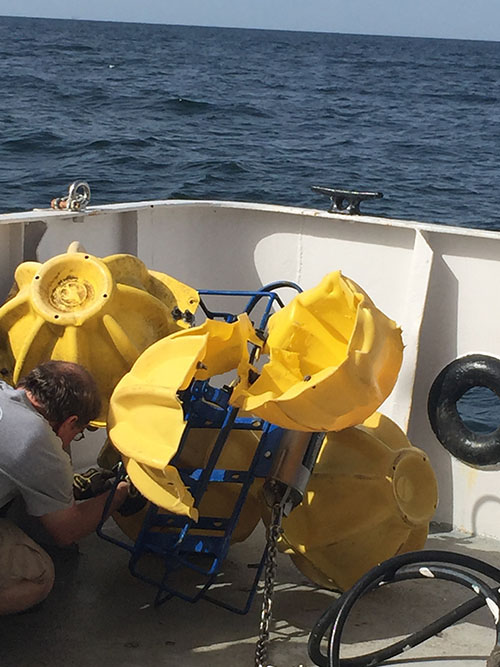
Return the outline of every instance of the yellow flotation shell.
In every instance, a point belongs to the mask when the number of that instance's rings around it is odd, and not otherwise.
[[[429,523],[437,504],[437,485],[435,476],[426,454],[411,444],[401,429],[388,418],[376,412],[361,425],[327,434],[301,504],[284,519],[279,549],[289,554],[300,571],[317,584],[330,589],[346,590],[367,571],[380,562],[399,553],[421,549],[426,541]],[[264,518],[269,521],[269,509],[263,508]]]
[[[72,244],[66,253],[52,258],[45,263],[27,262],[18,265],[15,274],[15,283],[5,304],[0,307],[0,356],[3,378],[14,384],[39,363],[52,359],[72,361],[84,365],[96,379],[103,398],[103,410],[96,424],[104,425],[109,398],[118,381],[147,347],[162,337],[188,326],[186,313],[194,314],[199,302],[198,292],[165,274],[149,270],[137,257],[123,254],[99,258],[82,251],[77,244]]]
[[[226,372],[239,364],[242,368],[248,366],[247,341],[258,340],[247,315],[240,315],[236,322],[230,324],[209,319],[201,326],[173,334],[155,343],[142,354],[130,370],[117,385],[111,397],[108,418],[108,431],[110,440],[122,456],[128,473],[132,481],[146,498],[167,511],[195,517],[196,511],[192,506],[193,500],[170,462],[177,452],[185,426],[184,415],[178,392],[187,389],[193,379],[203,379]]]
[[[295,297],[286,307],[272,315],[269,321],[269,334],[264,352],[268,352],[270,358],[256,381],[250,384],[247,374],[240,374],[241,381],[235,388],[230,403],[286,429],[305,431],[325,431],[340,430],[360,423],[376,410],[392,391],[402,362],[403,343],[400,330],[393,321],[383,314],[357,284],[337,271],[327,275],[317,286]]]
[[[108,430],[111,441],[121,454],[155,468],[162,468],[168,464],[176,453],[185,427],[183,408],[177,392],[187,389],[193,379],[205,379],[232,369],[239,363],[244,367],[247,341],[256,337],[248,316],[244,314],[239,316],[236,322],[230,324],[208,319],[203,325],[179,332],[166,337],[149,347],[137,360],[130,370],[117,385],[111,397],[108,418]]]

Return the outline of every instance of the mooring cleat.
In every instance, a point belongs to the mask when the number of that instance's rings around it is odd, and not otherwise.
[[[312,186],[312,191],[328,196],[331,201],[331,206],[328,212],[355,215],[360,214],[360,202],[365,200],[374,199],[379,199],[383,197],[383,192],[366,192],[354,191],[318,186]]]

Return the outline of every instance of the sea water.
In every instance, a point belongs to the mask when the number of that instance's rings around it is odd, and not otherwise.
[[[490,42],[231,29],[0,17],[0,213],[48,206],[53,197],[64,195],[70,182],[83,178],[91,184],[93,204],[163,198],[223,199],[328,208],[329,200],[311,191],[311,185],[381,191],[385,197],[364,205],[366,213],[488,229],[500,229],[500,150],[500,43]],[[483,396],[468,418],[472,427],[490,431],[492,410],[500,406],[495,396]],[[471,412],[464,401],[460,410]]]
[[[70,182],[82,178],[90,182],[94,204],[161,198],[216,198],[328,208],[329,200],[311,191],[312,185],[381,191],[385,198],[364,205],[366,213],[492,229],[499,228],[500,43],[299,32],[230,29],[0,17],[0,213],[47,206],[52,198],[65,193]]]

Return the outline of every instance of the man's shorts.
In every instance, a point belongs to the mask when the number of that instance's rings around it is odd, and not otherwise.
[[[40,585],[46,585],[51,587],[54,580],[54,567],[51,559],[47,553],[10,520],[0,518],[0,598],[5,589],[27,580]]]

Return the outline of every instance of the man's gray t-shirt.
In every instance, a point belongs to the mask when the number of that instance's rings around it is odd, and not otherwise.
[[[70,507],[73,503],[72,485],[73,481],[73,472],[69,455],[63,450],[61,441],[55,434],[46,419],[36,411],[23,390],[17,390],[0,380],[0,508],[17,495],[21,495],[25,502],[27,512],[33,516],[39,516]]]

